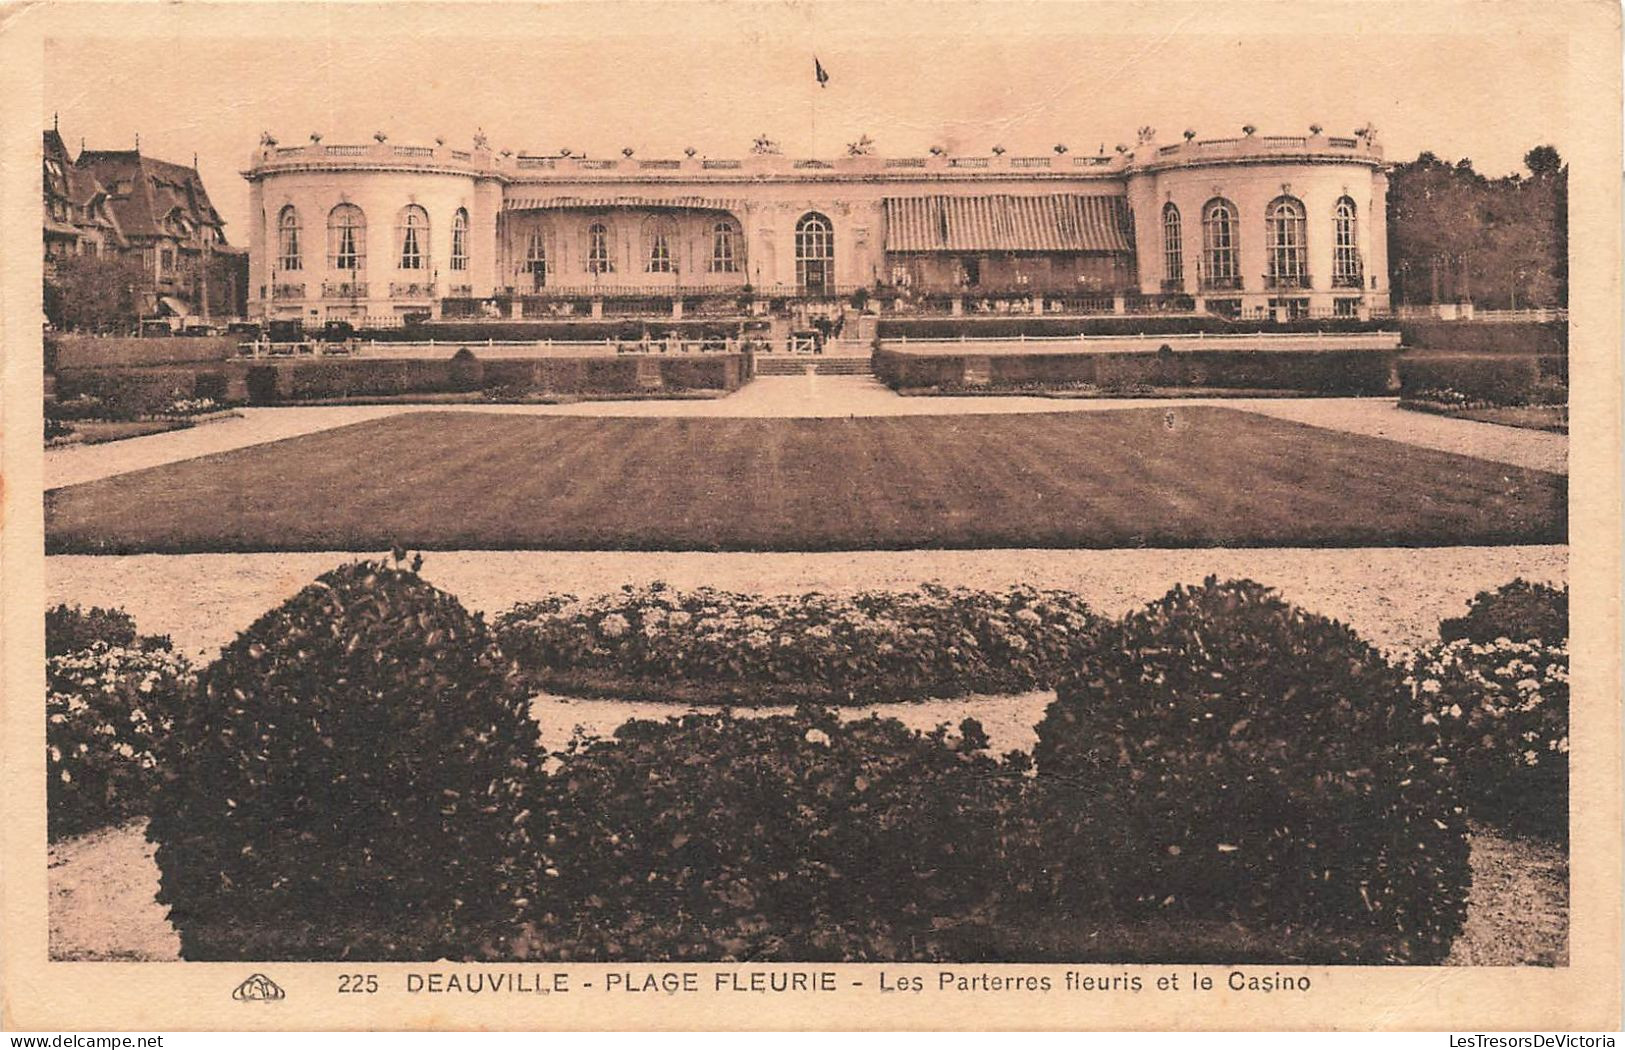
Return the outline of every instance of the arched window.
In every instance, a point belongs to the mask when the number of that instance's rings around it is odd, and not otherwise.
[[[1332,283],[1334,287],[1351,288],[1363,288],[1363,269],[1358,246],[1356,205],[1351,198],[1344,196],[1337,201],[1334,213],[1334,250]]]
[[[469,220],[467,210],[460,207],[454,214],[453,220],[450,268],[455,271],[466,271],[468,267],[468,230]]]
[[[361,209],[351,204],[341,204],[331,211],[328,220],[328,246],[329,268],[339,270],[362,270],[366,268],[366,221]]]
[[[609,227],[604,222],[594,222],[587,228],[587,253],[586,268],[589,273],[600,274],[614,272],[614,262],[610,249]]]
[[[677,258],[675,252],[676,233],[674,223],[667,217],[656,217],[647,221],[644,227],[645,273],[673,273],[677,268]]]
[[[833,284],[833,262],[834,254],[832,225],[826,217],[817,213],[808,213],[798,221],[795,232],[796,276],[798,286],[806,293],[820,295],[829,293]]]
[[[548,267],[547,253],[544,233],[540,230],[534,230],[529,234],[524,265],[524,271],[532,276],[532,283],[535,288],[545,287]]]
[[[739,271],[737,245],[738,229],[731,220],[722,220],[715,223],[712,228],[712,249],[707,271],[714,273],[733,273]]]
[[[1238,290],[1242,285],[1239,267],[1239,244],[1235,206],[1226,199],[1216,198],[1206,204],[1203,211],[1203,238],[1204,272],[1201,276],[1204,287],[1219,290]]]
[[[1164,274],[1163,291],[1183,291],[1183,258],[1181,217],[1178,208],[1170,202],[1163,208],[1164,262]]]
[[[427,213],[420,205],[409,205],[400,212],[397,230],[397,242],[399,246],[399,268],[403,270],[419,270],[427,268],[429,241],[429,222]]]
[[[1267,279],[1270,288],[1297,288],[1308,286],[1306,254],[1306,216],[1304,206],[1295,198],[1283,196],[1275,199],[1269,206],[1266,213],[1268,260]]]
[[[277,269],[281,271],[297,271],[302,269],[302,260],[300,240],[300,228],[297,210],[290,204],[280,210],[277,227]]]

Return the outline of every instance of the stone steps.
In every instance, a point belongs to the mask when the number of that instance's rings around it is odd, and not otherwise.
[[[822,375],[873,375],[872,364],[869,354],[864,356],[848,355],[758,355],[755,360],[756,376],[787,376],[804,375],[810,372]]]

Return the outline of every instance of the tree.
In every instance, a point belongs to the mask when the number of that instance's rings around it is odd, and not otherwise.
[[[151,277],[137,256],[75,255],[56,260],[54,278],[47,283],[44,306],[47,318],[59,329],[101,330],[132,325],[139,319],[143,293],[151,291]]]
[[[1526,168],[1537,178],[1555,177],[1561,173],[1566,174],[1566,168],[1557,150],[1548,144],[1535,147],[1525,154],[1524,161]]]

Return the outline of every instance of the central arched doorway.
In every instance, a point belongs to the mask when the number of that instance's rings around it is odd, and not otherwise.
[[[802,293],[809,296],[822,296],[831,294],[833,287],[833,228],[829,219],[821,214],[811,211],[798,221],[795,233],[796,273],[797,285]]]

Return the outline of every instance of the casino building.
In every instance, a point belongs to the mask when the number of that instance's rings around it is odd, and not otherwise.
[[[1380,148],[1368,132],[1332,137],[1316,126],[1305,136],[1264,136],[1247,127],[1235,138],[1158,140],[1151,128],[1112,153],[1017,156],[997,147],[984,155],[876,156],[866,138],[833,160],[789,157],[764,137],[743,157],[717,160],[690,149],[675,158],[498,152],[479,134],[469,149],[394,144],[381,133],[364,145],[282,144],[265,134],[244,175],[250,183],[250,313],[255,316],[393,323],[416,316],[506,319],[624,316],[709,316],[778,313],[858,300],[869,311],[1083,313],[1201,311],[1240,317],[1366,316],[1387,311],[1386,176]]]

